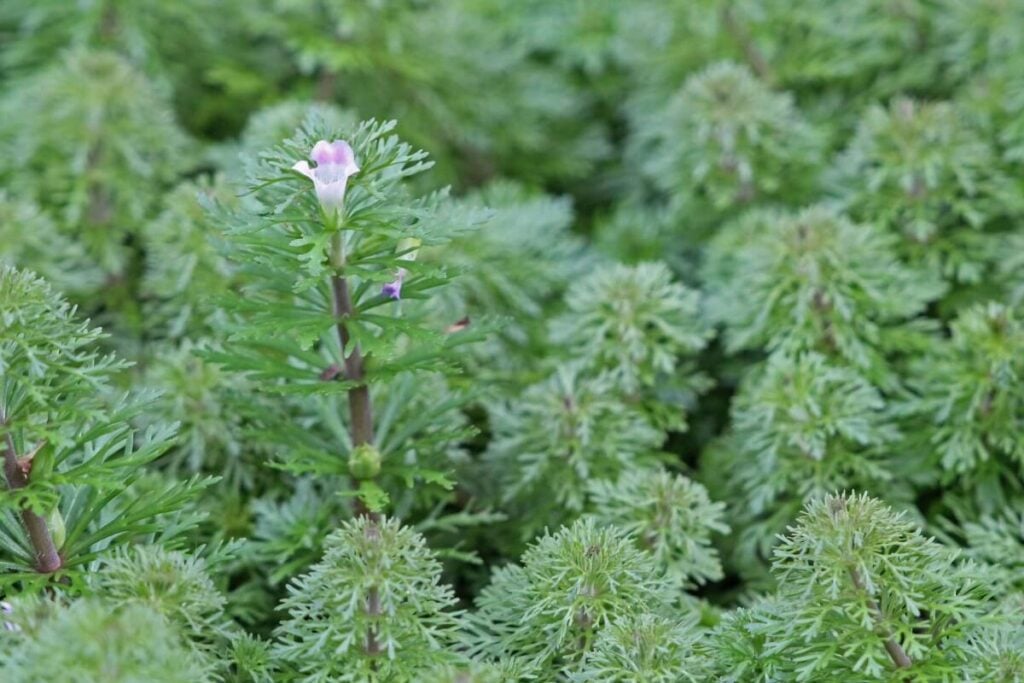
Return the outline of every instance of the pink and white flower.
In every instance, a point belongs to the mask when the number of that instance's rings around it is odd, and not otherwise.
[[[312,180],[319,202],[326,212],[335,214],[340,213],[344,200],[348,178],[359,171],[352,148],[345,140],[335,140],[331,142],[320,140],[314,145],[309,157],[317,164],[314,168],[305,160],[297,162],[292,168]]]

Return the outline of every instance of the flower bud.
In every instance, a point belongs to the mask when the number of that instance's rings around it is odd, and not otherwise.
[[[382,295],[391,299],[398,300],[401,298],[401,290],[403,282],[407,272],[404,268],[399,268],[395,275],[397,279],[382,286]]]
[[[360,480],[371,479],[377,476],[381,470],[381,464],[382,458],[380,453],[373,445],[367,444],[363,444],[358,446],[351,452],[348,463],[349,471],[353,477]]]
[[[414,261],[417,257],[419,248],[423,242],[420,238],[407,237],[399,240],[396,248],[400,258],[405,260]]]
[[[59,550],[61,549],[66,539],[66,529],[64,519],[56,505],[50,512],[47,517],[47,525],[51,533],[54,545]]]

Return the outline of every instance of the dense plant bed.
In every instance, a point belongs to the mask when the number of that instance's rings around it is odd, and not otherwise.
[[[0,681],[142,683],[214,681],[537,682],[1021,681],[1024,677],[1024,9],[1022,0],[629,0],[5,0],[0,8],[0,361]]]

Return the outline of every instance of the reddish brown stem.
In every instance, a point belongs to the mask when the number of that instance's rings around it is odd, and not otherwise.
[[[20,516],[36,555],[36,570],[42,573],[53,573],[62,567],[62,561],[45,518],[26,507],[20,510]],[[8,430],[5,435],[6,446],[4,450],[4,472],[8,487],[12,490],[24,489],[29,484],[28,475],[19,463],[12,435]],[[7,427],[6,419],[0,419],[0,426]]]
[[[367,615],[377,619],[381,614],[381,610],[379,592],[378,587],[374,586],[368,589],[366,609]],[[382,653],[382,648],[377,635],[376,628],[372,626],[367,631],[365,646],[365,651],[368,656],[375,657]]]
[[[721,13],[722,21],[727,31],[743,52],[746,61],[757,76],[766,83],[771,84],[773,80],[773,73],[764,55],[755,43],[747,28],[738,17],[732,4],[727,2],[722,7]]]
[[[332,312],[338,322],[336,327],[343,360],[345,379],[356,384],[348,391],[350,422],[350,434],[354,447],[366,444],[373,445],[374,437],[372,401],[365,379],[364,360],[358,345],[352,345],[346,321],[352,316],[354,309],[346,278],[336,273],[331,277],[332,297]],[[332,264],[337,268],[343,267],[344,262],[340,234],[334,241],[332,252]],[[359,516],[375,516],[357,496],[356,501],[356,511]]]
[[[374,440],[372,409],[368,386],[363,382],[365,375],[363,358],[359,347],[350,348],[350,337],[344,319],[352,315],[353,309],[346,279],[335,275],[332,279],[332,287],[334,296],[333,313],[338,318],[337,331],[343,354],[347,351],[348,355],[344,357],[344,369],[346,379],[360,384],[349,391],[350,412],[352,420],[351,430],[353,445],[371,444]]]
[[[891,659],[897,667],[903,669],[912,667],[913,662],[899,643],[894,638],[884,622],[884,616],[877,602],[868,595],[864,582],[857,568],[851,568],[849,572],[854,586],[868,597],[868,606],[876,616],[878,628],[883,638],[883,644]]]
[[[324,66],[318,75],[316,83],[316,100],[323,102],[330,102],[334,100],[337,80],[337,74],[332,70]]]

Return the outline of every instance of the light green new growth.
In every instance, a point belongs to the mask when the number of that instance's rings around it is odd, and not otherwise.
[[[668,586],[661,576],[653,557],[638,548],[635,541],[625,532],[612,526],[600,526],[592,519],[585,519],[541,537],[522,555],[522,564],[502,567],[492,572],[492,581],[481,593],[473,617],[473,650],[486,657],[519,660],[546,676],[556,670],[574,671],[582,658],[594,647],[595,639],[615,621],[666,609],[671,596]]]
[[[779,587],[778,612],[772,616],[774,632],[766,650],[781,653],[786,671],[800,681],[822,680],[884,680],[894,671],[907,668],[912,680],[949,680],[951,675],[971,664],[966,639],[981,628],[991,607],[987,581],[979,566],[965,564],[955,552],[924,536],[914,524],[868,495],[831,495],[813,501],[776,550],[773,568]]]
[[[634,468],[624,473],[617,482],[597,480],[591,483],[592,514],[599,524],[620,528],[631,534],[640,548],[649,551],[665,574],[681,587],[719,580],[724,576],[717,550],[711,544],[712,533],[727,533],[729,529],[722,519],[725,505],[710,501],[705,487],[681,475],[674,475],[660,468]]]
[[[798,196],[808,183],[810,169],[817,163],[820,152],[820,140],[796,107],[791,95],[774,92],[743,66],[729,62],[721,62],[706,67],[688,78],[679,91],[656,116],[647,115],[650,119],[640,131],[645,146],[651,149],[643,167],[657,186],[665,192],[693,194],[710,204],[711,209],[719,212],[738,208],[757,200],[787,192]]]
[[[4,680],[10,683],[38,683],[43,680],[75,683],[211,683],[217,679],[184,642],[176,628],[155,609],[141,604],[118,606],[95,599],[82,599],[67,607],[37,605],[27,602],[16,605],[15,610],[43,610],[46,616],[35,622],[30,629],[13,634],[4,632],[4,638],[17,638],[17,644],[2,665]]]
[[[605,376],[590,379],[571,366],[561,366],[550,379],[526,389],[520,399],[508,405],[491,405],[491,420],[494,437],[487,455],[489,465],[500,479],[503,497],[510,502],[521,502],[526,508],[531,528],[541,527],[548,521],[561,521],[566,513],[577,513],[583,510],[588,497],[588,483],[597,480],[616,480],[623,471],[653,461],[652,454],[664,438],[640,408],[622,404],[614,382]]]
[[[692,624],[650,614],[617,619],[599,634],[591,651],[586,654],[581,671],[568,679],[576,683],[635,683],[641,681],[645,683],[695,683],[706,680],[705,662],[695,651],[696,630]]]
[[[455,602],[451,589],[440,583],[440,565],[425,544],[423,538],[394,519],[362,516],[344,524],[326,539],[323,559],[289,585],[289,595],[280,606],[289,614],[280,627],[274,653],[289,667],[285,679],[310,683],[336,681],[415,681],[430,667],[453,658],[446,648],[453,643],[457,621],[451,609]]]
[[[565,296],[568,311],[553,323],[555,344],[565,345],[572,357],[582,359],[591,373],[605,372],[626,394],[636,394],[678,383],[689,368],[680,365],[680,356],[694,355],[706,345],[710,332],[698,311],[699,297],[697,292],[675,281],[667,267],[660,263],[644,263],[634,266],[613,265],[600,268],[571,285]]]

